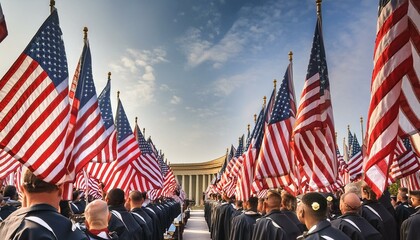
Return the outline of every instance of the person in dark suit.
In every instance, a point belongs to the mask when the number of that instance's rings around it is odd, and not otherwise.
[[[22,187],[24,196],[24,200],[21,208],[13,212],[10,216],[0,223],[0,233],[1,239],[27,240],[46,239],[44,240],[67,239],[72,239],[76,240],[87,239],[86,235],[67,218],[61,215],[58,211],[60,201],[62,193],[62,187],[54,184],[45,182],[37,177],[28,169],[23,174],[23,182]]]
[[[293,221],[298,227],[302,233],[307,230],[305,225],[298,220],[296,213],[297,201],[296,197],[284,190],[283,190],[281,194],[282,201],[281,206],[281,211]]]
[[[258,235],[260,234],[264,234],[264,232],[270,233],[272,231],[277,233],[278,225],[285,233],[284,239],[295,239],[302,233],[294,222],[288,217],[280,211],[281,201],[281,193],[276,190],[269,190],[266,198],[264,204],[265,212],[268,213],[257,222],[254,231],[252,239],[256,239],[260,240],[267,239]],[[266,222],[272,222],[272,224]]]
[[[373,190],[365,183],[363,183],[361,189],[362,200],[363,202],[361,216],[365,218],[371,225],[381,233],[384,240],[393,240],[398,239],[397,230],[397,225],[394,217],[377,199],[377,197]]]
[[[118,235],[114,232],[109,232],[108,225],[108,221],[110,217],[110,213],[106,202],[98,199],[91,202],[86,206],[85,211],[85,222],[86,228],[85,232],[89,239],[90,240],[118,239]]]
[[[342,194],[340,201],[340,210],[342,215],[330,222],[332,226],[342,231],[353,240],[362,240],[366,239],[371,240],[381,240],[382,236],[374,227],[369,224],[369,222],[358,214],[361,208],[361,202],[358,196],[355,193],[350,192]]]
[[[127,210],[124,206],[125,201],[124,190],[117,188],[110,190],[107,195],[105,199],[108,205],[109,209],[111,213],[111,218],[109,224],[109,230],[119,232],[114,230],[114,226],[118,226],[117,222],[121,223],[121,221],[128,231],[128,239],[134,240],[138,240],[142,239],[143,231],[141,227]],[[122,235],[118,233],[119,239],[125,238],[126,232],[125,230]]]
[[[395,217],[397,224],[398,229],[400,229],[402,222],[406,220],[411,215],[414,213],[415,213],[415,211],[413,207],[409,205],[408,200],[408,196],[406,193],[400,192],[402,193],[398,193],[397,198],[397,205],[395,209]]]
[[[152,220],[148,214],[142,209],[142,205],[144,201],[142,192],[136,191],[131,191],[128,198],[126,202],[126,207],[128,210],[129,208],[131,213],[135,219],[139,224],[142,227],[144,235],[143,238],[146,239],[159,239],[159,234],[158,226],[155,227]]]
[[[410,194],[410,198],[412,206],[414,207],[416,212],[413,214],[407,219],[402,223],[400,231],[400,240],[415,240],[419,239],[420,233],[420,191],[411,191]]]
[[[257,212],[258,198],[256,197],[249,197],[251,198],[247,201],[248,209],[240,215],[236,216],[232,219],[231,226],[230,240],[251,240],[251,239],[256,221],[262,216]]]
[[[297,211],[297,215],[300,221],[306,225],[309,230],[297,239],[317,240],[320,239],[332,239],[349,240],[349,237],[339,230],[331,226],[330,222],[327,220],[327,216],[328,208],[327,201],[325,197],[319,193],[315,192],[311,192],[305,194],[302,198],[301,203],[298,207]]]

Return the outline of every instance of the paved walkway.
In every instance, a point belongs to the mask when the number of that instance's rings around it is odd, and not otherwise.
[[[204,211],[202,210],[192,210],[191,213],[190,217],[184,229],[183,239],[186,240],[198,240],[196,239],[205,240],[210,240],[210,233],[209,233],[207,225],[204,218]]]

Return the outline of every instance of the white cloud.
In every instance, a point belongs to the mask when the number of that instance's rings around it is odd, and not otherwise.
[[[172,122],[176,121],[176,117],[172,117],[168,118],[169,121]]]
[[[170,103],[175,105],[180,103],[181,102],[181,98],[177,96],[174,95],[171,100]]]
[[[161,48],[156,48],[151,50],[147,50],[127,49],[123,56],[116,62],[110,64],[111,71],[113,72],[115,77],[117,86],[121,91],[122,94],[130,99],[134,99],[136,103],[148,103],[154,101],[154,93],[156,89],[155,82],[156,81],[154,65],[169,61],[166,58],[166,51]]]

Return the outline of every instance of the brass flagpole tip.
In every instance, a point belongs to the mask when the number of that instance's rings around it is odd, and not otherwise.
[[[119,100],[120,92],[120,91],[117,91],[117,97]]]
[[[264,107],[266,105],[266,101],[267,97],[265,96],[263,97],[263,101]]]
[[[135,117],[135,123],[137,124],[138,117]]]
[[[254,114],[254,123],[256,123],[257,119],[257,114]]]
[[[111,80],[111,72],[108,72],[108,80]]]
[[[277,81],[276,79],[273,80],[274,88],[275,89],[276,89],[276,85]]]
[[[49,4],[50,8],[50,13],[53,12],[54,8],[55,10],[55,0],[50,0],[50,6]]]
[[[290,50],[288,56],[289,54],[289,61],[292,61],[293,59],[293,52],[291,51]]]
[[[247,125],[247,129],[249,132],[250,128],[250,124]]]
[[[321,13],[321,6],[322,0],[316,0],[317,12],[318,15],[322,14]]]
[[[84,36],[85,41],[87,38],[87,36],[88,28],[86,27],[83,28]]]

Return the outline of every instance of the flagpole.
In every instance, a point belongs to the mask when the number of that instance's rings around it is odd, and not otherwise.
[[[50,0],[50,6],[49,4],[50,8],[50,13],[52,13],[54,11],[55,7],[55,0]]]
[[[289,58],[289,61],[292,62],[293,58],[293,52],[291,51],[290,50],[288,54]]]
[[[360,117],[361,132],[362,136],[361,134],[362,144],[363,146],[364,144],[365,138],[364,137],[363,122],[363,117]]]
[[[317,10],[317,15],[320,16],[321,16],[321,6],[322,0],[316,0]]]
[[[254,124],[256,124],[257,120],[257,114],[254,114]]]

